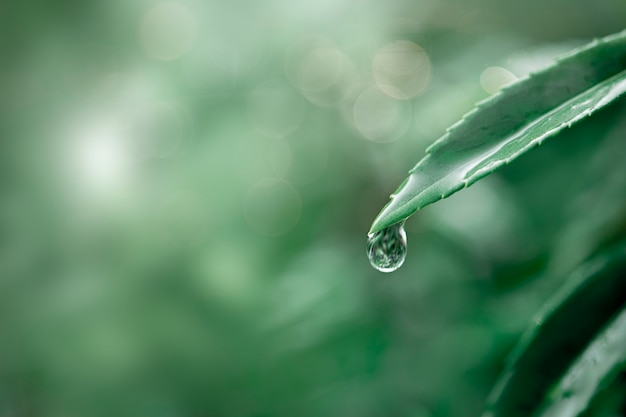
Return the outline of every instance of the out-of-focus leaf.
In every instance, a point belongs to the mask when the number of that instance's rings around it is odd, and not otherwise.
[[[621,411],[626,410],[626,378],[623,377],[626,375],[626,369],[622,369],[622,375],[615,378],[608,386],[603,384],[596,396],[592,400],[585,411],[581,414],[581,417],[614,417],[620,415]]]
[[[564,373],[589,342],[598,332],[626,303],[626,242],[622,241],[584,264],[570,277],[564,286],[535,317],[533,325],[529,328],[512,355],[511,360],[492,393],[488,402],[486,416],[495,417],[502,416],[513,417],[530,415],[541,403],[551,385]]]
[[[626,361],[626,309],[623,309],[616,319],[611,322],[593,341],[571,367],[548,396],[538,415],[542,417],[565,417],[576,416],[586,409],[601,387],[609,384],[618,376]]]
[[[470,185],[538,145],[548,138],[613,102],[626,92],[626,31],[590,43],[557,60],[554,65],[529,76],[499,92],[481,103],[452,127],[426,151],[427,155],[410,171],[410,175],[392,196],[390,201],[374,220],[369,233],[374,233],[406,219],[420,208],[444,198],[465,187]]]

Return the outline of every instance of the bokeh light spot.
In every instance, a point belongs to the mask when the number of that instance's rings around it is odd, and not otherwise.
[[[191,12],[184,5],[173,2],[165,2],[154,5],[144,16],[141,22],[140,29],[140,35],[142,44],[147,54],[153,58],[167,61],[177,59],[186,54],[191,48],[194,42],[196,35],[196,24],[195,19]]]
[[[357,98],[354,107],[354,120],[357,128],[365,138],[377,142],[388,142],[396,140],[406,132],[411,122],[412,112],[410,103],[406,100],[397,100],[385,94],[376,87],[370,87]]]
[[[298,69],[297,76],[297,82],[299,87],[305,91],[314,92],[318,92],[328,88],[338,81],[342,71],[343,61],[343,56],[339,50],[335,47],[325,46],[327,47],[317,47],[311,50],[303,59]]]
[[[75,151],[75,162],[77,169],[77,175],[88,189],[95,193],[119,191],[128,181],[131,167],[130,153],[123,132],[113,126],[104,125],[91,127],[80,133]]]
[[[483,71],[480,77],[480,81],[481,85],[486,92],[490,94],[494,94],[498,91],[503,87],[516,81],[517,77],[509,71],[501,67],[489,67]]]
[[[403,40],[399,40],[387,44],[380,48],[376,54],[373,61],[373,76],[376,83],[381,90],[392,97],[401,99],[414,97],[422,93],[428,85],[431,75],[431,65],[429,57],[423,49],[418,45],[412,42]]]
[[[348,99],[355,90],[356,85],[354,65],[346,55],[329,39],[322,37],[312,37],[299,40],[288,53],[285,60],[285,69],[287,76],[293,85],[297,87],[310,102],[320,106],[331,106],[336,105]]]

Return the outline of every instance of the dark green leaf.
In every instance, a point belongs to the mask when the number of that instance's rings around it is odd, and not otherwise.
[[[534,322],[523,337],[512,356],[507,368],[490,396],[487,415],[495,417],[520,417],[529,415],[540,406],[550,386],[558,380],[598,332],[626,303],[626,242],[621,242],[609,250],[582,265],[568,280],[563,288],[550,300],[542,311],[536,315]]]
[[[599,391],[600,387],[609,385],[620,373],[626,361],[626,308],[597,336],[561,379],[549,395],[537,416],[542,417],[570,417],[577,416],[585,410]]]
[[[513,84],[481,103],[451,128],[427,150],[427,155],[410,171],[410,175],[392,196],[390,201],[374,220],[369,233],[373,233],[404,220],[421,208],[448,196],[461,189],[468,186],[513,160],[557,133],[613,102],[626,92],[626,31],[593,42],[557,60],[555,64]]]

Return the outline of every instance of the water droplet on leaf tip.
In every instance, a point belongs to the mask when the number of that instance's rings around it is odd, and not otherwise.
[[[367,252],[370,263],[376,269],[382,272],[392,272],[401,267],[406,257],[407,251],[407,240],[405,231],[403,227],[403,222],[399,222],[375,233],[368,235],[367,246]]]

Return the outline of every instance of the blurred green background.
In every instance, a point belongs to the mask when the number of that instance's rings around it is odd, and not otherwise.
[[[407,224],[409,252],[404,268],[388,276],[370,268],[365,252],[365,235],[372,220],[428,145],[480,99],[590,39],[621,30],[626,20],[626,4],[620,0],[549,0],[231,1],[0,1],[0,417],[175,416],[274,417],[478,416],[508,353],[527,323],[567,272],[605,238],[626,225],[626,107],[615,105],[480,183],[418,213]]]

